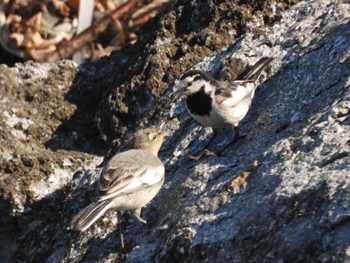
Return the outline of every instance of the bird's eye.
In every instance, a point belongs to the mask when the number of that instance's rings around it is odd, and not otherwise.
[[[148,136],[150,141],[152,141],[156,139],[157,137],[157,135],[152,133],[149,133]]]
[[[193,79],[193,82],[199,80],[203,79],[202,78],[200,75],[196,75]]]
[[[187,81],[189,82],[186,82],[184,86],[184,90],[186,90],[192,85],[192,81]]]

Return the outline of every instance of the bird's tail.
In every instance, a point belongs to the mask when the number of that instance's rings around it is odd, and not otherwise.
[[[265,67],[269,65],[269,63],[275,58],[267,57],[262,57],[257,63],[242,74],[238,79],[243,80],[257,80],[262,72],[265,68]]]
[[[91,204],[83,209],[73,218],[69,227],[69,229],[74,230],[84,231],[87,229],[98,219],[109,209],[111,205],[111,201],[110,200],[106,200],[104,201],[98,201]]]

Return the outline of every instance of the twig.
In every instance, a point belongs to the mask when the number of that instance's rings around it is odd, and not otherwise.
[[[33,57],[33,60],[40,62],[46,61],[47,62],[55,62],[61,59],[64,59],[70,57],[78,50],[88,43],[94,41],[98,36],[98,34],[106,30],[111,21],[114,21],[121,17],[129,12],[132,7],[136,5],[140,1],[134,0],[130,0],[130,1],[119,7],[107,15],[102,18],[101,20],[97,21],[90,27],[85,30],[78,35],[74,36],[70,41],[64,41],[59,44],[56,51],[47,57]]]
[[[171,2],[171,0],[156,0],[152,2],[134,12],[131,17],[129,23],[129,27],[136,27],[141,25],[148,21],[151,18],[158,14],[164,7],[165,6]]]

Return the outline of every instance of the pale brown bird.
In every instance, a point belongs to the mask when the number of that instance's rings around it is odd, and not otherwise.
[[[98,182],[99,195],[99,199],[80,211],[72,220],[69,228],[73,230],[85,231],[87,229],[109,209],[114,209],[118,211],[134,211],[135,218],[146,225],[147,221],[141,217],[141,208],[147,204],[154,198],[161,188],[164,182],[165,167],[157,155],[166,134],[160,132],[160,128],[149,128],[137,132],[134,142],[134,149],[123,152],[116,155],[107,163],[102,172]]]

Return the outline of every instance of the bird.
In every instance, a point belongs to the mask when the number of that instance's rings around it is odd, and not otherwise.
[[[258,86],[257,82],[262,72],[271,62],[274,59],[270,57],[263,57],[250,68],[241,76],[241,79],[237,79],[231,82],[217,80],[210,74],[200,70],[191,70],[182,75],[177,83],[177,92],[181,96],[185,97],[185,102],[187,110],[191,117],[202,126],[207,127],[211,127],[214,131],[214,138],[218,129],[230,127],[235,131],[235,139],[239,138],[237,127],[247,114],[256,90]]]
[[[68,229],[82,232],[86,230],[108,210],[113,209],[120,211],[134,211],[135,219],[147,225],[147,221],[141,217],[141,208],[145,206],[155,197],[161,188],[164,182],[165,169],[163,163],[158,157],[158,153],[167,134],[160,131],[162,127],[151,127],[137,132],[134,139],[133,149],[117,154],[108,161],[101,173],[98,183],[99,196],[98,200],[92,203],[80,211],[72,220]]]

